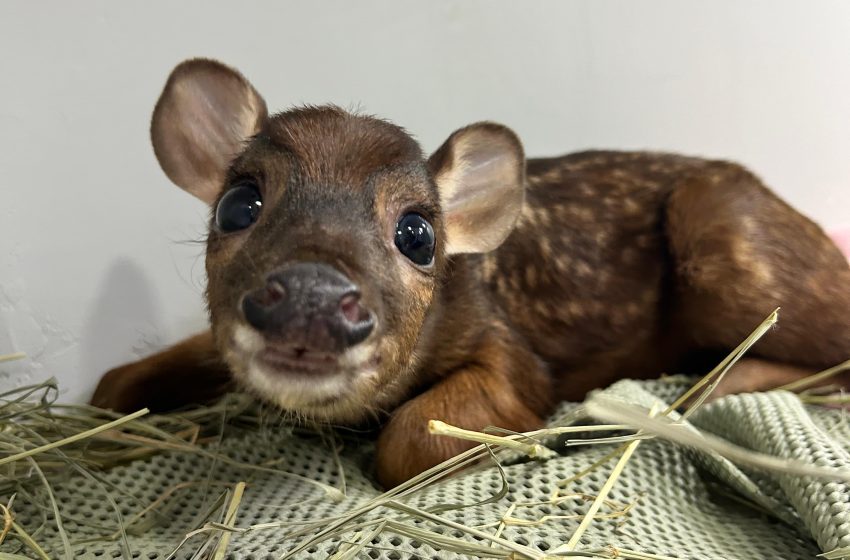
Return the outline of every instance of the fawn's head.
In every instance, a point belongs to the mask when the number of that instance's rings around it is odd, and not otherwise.
[[[163,170],[174,183],[212,206],[207,247],[207,298],[214,337],[223,357],[241,384],[287,410],[324,420],[352,421],[383,405],[408,384],[427,325],[435,322],[436,303],[450,254],[487,252],[499,246],[512,230],[524,198],[524,157],[517,137],[503,126],[482,122],[457,131],[428,159],[416,141],[401,128],[380,119],[352,114],[333,106],[304,107],[269,116],[263,98],[239,73],[213,60],[189,60],[173,69],[154,111],[151,130],[154,149]]]

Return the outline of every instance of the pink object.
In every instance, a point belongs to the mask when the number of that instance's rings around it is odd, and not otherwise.
[[[846,227],[829,232],[830,236],[846,256],[850,259],[850,227]]]

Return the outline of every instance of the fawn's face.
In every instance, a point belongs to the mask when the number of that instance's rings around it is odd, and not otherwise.
[[[324,410],[350,406],[365,410],[376,404],[374,398],[398,377],[388,373],[409,371],[414,348],[444,263],[444,230],[437,192],[417,145],[396,127],[374,120],[348,115],[334,108],[296,110],[271,119],[232,163],[225,186],[216,202],[207,248],[208,298],[215,337],[234,373],[246,384],[289,410],[328,416]]]
[[[450,254],[490,251],[499,245],[510,232],[523,201],[524,163],[520,144],[511,131],[494,124],[477,124],[454,133],[431,158],[425,159],[418,144],[399,127],[371,117],[353,115],[334,107],[303,108],[268,117],[264,101],[240,74],[214,61],[192,60],[174,69],[152,117],[152,138],[159,163],[174,182],[212,205],[212,216],[207,246],[208,300],[212,329],[219,349],[238,381],[264,398],[300,415],[331,421],[354,421],[399,399],[411,383],[423,337]]]

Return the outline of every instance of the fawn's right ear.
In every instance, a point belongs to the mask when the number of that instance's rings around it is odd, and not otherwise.
[[[267,108],[264,100],[244,77],[236,71],[216,61],[204,59],[192,59],[179,64],[171,73],[154,110],[151,126],[151,136],[155,154],[164,172],[175,184],[209,204],[213,203],[223,185],[228,167],[233,158],[242,151],[245,141],[261,129],[267,118]]]

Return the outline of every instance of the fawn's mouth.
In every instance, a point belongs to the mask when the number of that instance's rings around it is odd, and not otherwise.
[[[282,375],[311,375],[315,376],[332,375],[339,369],[340,360],[339,356],[332,353],[315,351],[305,347],[280,343],[272,344],[267,343],[265,348],[256,354],[256,361],[271,370],[278,372]]]
[[[263,399],[288,410],[323,416],[331,415],[323,411],[345,400],[358,380],[374,376],[379,361],[373,344],[363,344],[352,347],[341,353],[319,352],[305,347],[274,340],[269,340],[247,327],[239,325],[234,329],[232,349],[229,358],[235,362],[233,369],[238,380]]]

